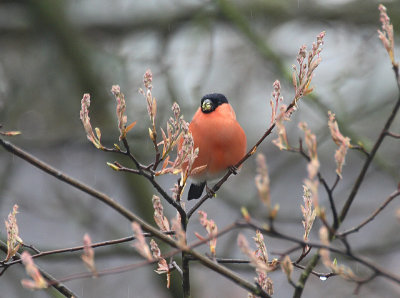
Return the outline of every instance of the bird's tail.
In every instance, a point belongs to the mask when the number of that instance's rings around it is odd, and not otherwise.
[[[199,184],[192,183],[189,190],[188,196],[188,200],[197,199],[201,196],[203,191],[206,184],[206,182],[203,182]]]

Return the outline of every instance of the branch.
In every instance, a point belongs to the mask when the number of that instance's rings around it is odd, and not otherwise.
[[[373,274],[369,277],[363,280],[357,281],[357,286],[354,291],[354,295],[358,295],[360,289],[362,285],[363,285],[371,281],[377,277],[378,275],[375,273]]]
[[[357,150],[363,153],[367,158],[369,157],[369,153],[363,146],[357,145],[353,145],[348,149]]]
[[[393,138],[400,139],[400,134],[397,134],[387,131],[386,134],[387,135]]]
[[[141,268],[147,265],[153,264],[158,262],[158,259],[154,259],[150,261],[149,260],[145,260],[141,262],[133,264],[130,264],[113,268],[109,268],[104,270],[96,270],[97,276],[104,276],[108,275],[121,273],[131,271],[135,269]],[[94,273],[90,272],[83,272],[81,273],[77,273],[66,276],[60,279],[60,281],[64,282],[74,280],[86,278],[92,278]],[[174,250],[173,253],[167,255],[172,256],[180,251]]]
[[[32,258],[38,258],[51,255],[63,253],[68,252],[72,252],[79,251],[84,249],[84,246],[78,246],[60,249],[51,250],[47,251],[38,251],[38,250],[26,245],[23,246],[29,247],[38,253],[32,255]],[[116,244],[123,243],[135,240],[137,238],[134,236],[130,236],[118,239],[105,241],[92,244],[91,245],[92,248],[102,247]],[[17,264],[22,262],[19,258],[18,260],[14,260],[3,264],[0,264],[0,267],[8,267],[12,265]],[[152,237],[153,235],[149,233],[143,233],[144,237]],[[164,234],[169,235],[174,234],[174,231],[169,231]]]
[[[310,273],[321,279],[327,279],[333,276],[336,276],[337,274],[332,272],[328,273],[323,273],[312,270]],[[293,266],[298,268],[301,269],[305,270],[307,269],[306,266],[301,265],[297,263],[293,262]]]
[[[341,233],[338,233],[337,236],[340,237],[344,237],[352,233],[357,232],[364,226],[373,220],[389,203],[395,198],[400,195],[400,190],[396,190],[398,191],[393,192],[378,209],[373,212],[373,214],[357,226],[350,229]]]

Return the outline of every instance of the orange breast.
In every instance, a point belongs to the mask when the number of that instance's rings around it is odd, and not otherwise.
[[[246,136],[243,130],[237,121],[235,114],[232,108],[229,104],[222,104],[213,112],[206,114],[199,109],[194,116],[189,128],[193,136],[195,148],[199,147],[199,154],[194,163],[193,168],[204,165],[208,165],[205,169],[191,177],[195,180],[202,181],[215,179],[223,175],[229,167],[234,165],[246,154]]]

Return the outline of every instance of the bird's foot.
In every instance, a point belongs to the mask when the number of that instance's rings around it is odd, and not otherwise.
[[[238,171],[237,167],[233,166],[229,166],[228,168],[230,173],[234,174],[232,175],[237,175],[237,169]]]
[[[210,188],[209,189],[208,185],[205,186],[207,195],[211,198],[212,197],[216,197],[216,193]]]

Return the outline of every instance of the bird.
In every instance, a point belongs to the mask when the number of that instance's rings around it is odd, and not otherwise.
[[[192,135],[194,143],[194,148],[199,148],[199,153],[193,164],[192,169],[206,165],[200,170],[190,175],[192,182],[188,194],[188,200],[199,199],[208,181],[212,181],[222,177],[226,173],[228,169],[237,170],[233,167],[245,156],[246,152],[247,141],[245,132],[236,119],[236,115],[234,110],[224,95],[219,93],[212,93],[206,95],[201,98],[201,103],[189,125],[189,130]]]

